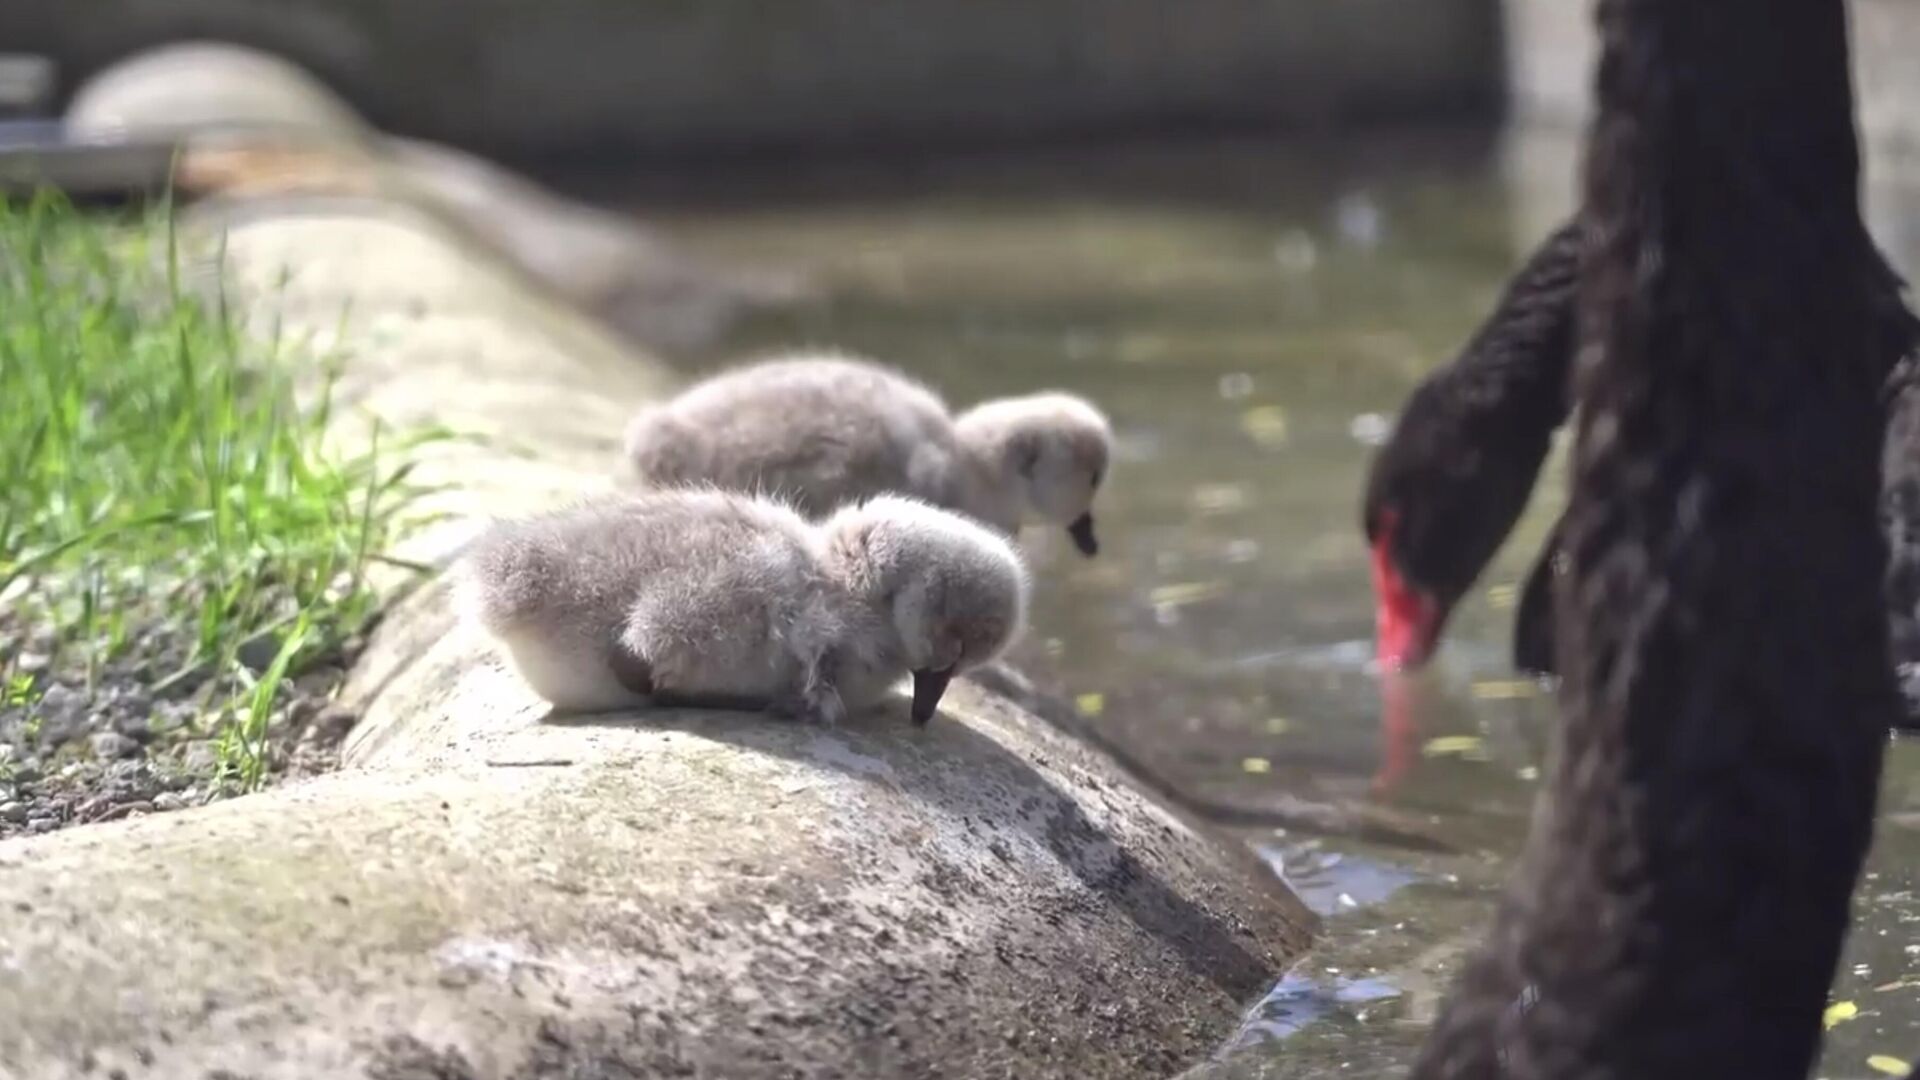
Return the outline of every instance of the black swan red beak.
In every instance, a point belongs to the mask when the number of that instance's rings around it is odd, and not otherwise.
[[[1382,668],[1390,671],[1417,668],[1429,660],[1439,636],[1442,608],[1433,596],[1411,585],[1394,565],[1387,535],[1383,536],[1372,545],[1371,555],[1373,584],[1376,601],[1376,656]]]

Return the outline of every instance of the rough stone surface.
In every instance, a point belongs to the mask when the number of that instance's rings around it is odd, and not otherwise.
[[[1208,1050],[1301,939],[1308,917],[1289,901],[1258,894],[1240,860],[1145,802],[1084,752],[975,694],[922,733],[894,721],[827,731],[743,716],[682,713],[551,725],[506,673],[470,666],[471,642],[447,641],[413,682],[445,707],[410,739],[388,741],[368,767],[216,807],[0,845],[0,909],[17,914],[0,932],[0,1058],[26,1076],[76,1075],[88,1053],[103,1069],[153,1059],[144,1076],[199,1076],[216,1067],[255,1077],[349,1075],[427,1048],[484,1076],[635,1075],[818,1076],[1164,1076]],[[445,736],[459,744],[408,762],[410,751]]]
[[[0,43],[57,57],[67,78],[77,80],[134,51],[182,38],[219,38],[280,52],[310,68],[383,127],[494,154],[599,153],[624,149],[663,151],[883,140],[920,143],[1128,125],[1282,119],[1316,124],[1359,116],[1415,117],[1457,113],[1492,103],[1499,87],[1497,13],[1493,0],[1046,0],[925,0],[881,5],[822,0],[459,0],[168,0],[9,0],[0,6]]]
[[[453,623],[444,585],[419,588],[388,615],[342,696],[365,720],[349,737],[341,772],[211,806],[0,841],[0,1076],[444,1077],[773,1076],[1164,1077],[1205,1054],[1305,943],[1312,916],[1245,850],[1200,831],[1131,786],[1108,761],[977,688],[958,686],[941,718],[918,730],[896,713],[829,730],[741,714],[678,712],[553,719],[470,628]],[[346,349],[340,439],[365,439],[370,416],[400,428],[445,421],[489,438],[442,447],[423,464],[423,478],[453,485],[431,508],[450,516],[399,554],[441,559],[489,514],[523,511],[610,486],[624,417],[670,384],[659,368],[495,268],[429,215],[363,203],[291,215],[256,209],[232,220],[225,246],[232,296],[263,325]]]

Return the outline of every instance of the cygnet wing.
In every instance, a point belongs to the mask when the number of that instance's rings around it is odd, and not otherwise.
[[[888,491],[928,495],[925,447],[952,447],[953,438],[944,403],[921,385],[869,366],[828,362],[797,362],[752,369],[689,394],[675,408],[675,424],[699,450],[679,450],[681,481],[705,481],[736,490],[750,490],[792,500],[804,512],[817,517],[843,504]]]
[[[647,555],[652,571],[641,578],[630,595],[619,634],[619,646],[647,668],[657,698],[766,700],[791,683],[797,664],[792,645],[798,625],[817,600],[823,584],[819,565],[801,530],[782,527],[774,520],[789,515],[764,504],[734,499],[745,507],[672,521],[650,535]]]

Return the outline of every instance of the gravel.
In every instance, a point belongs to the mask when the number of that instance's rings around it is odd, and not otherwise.
[[[0,837],[44,833],[82,824],[178,810],[242,794],[234,780],[221,775],[218,717],[208,714],[237,684],[199,672],[181,674],[186,628],[153,627],[132,635],[113,660],[88,671],[83,657],[57,651],[47,634],[20,626],[0,612],[0,658],[13,657],[12,671],[35,678],[29,702],[0,705]],[[356,717],[331,701],[357,645],[283,684],[268,725],[266,786],[337,768],[339,748]]]

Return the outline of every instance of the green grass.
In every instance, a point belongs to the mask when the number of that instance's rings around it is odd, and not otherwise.
[[[0,686],[22,701],[35,689],[14,670],[7,638],[52,631],[56,670],[90,684],[135,645],[152,653],[156,627],[167,644],[149,675],[155,686],[196,686],[231,782],[256,788],[265,774],[266,729],[282,682],[368,626],[378,603],[366,573],[396,531],[396,517],[421,490],[408,481],[407,452],[433,432],[340,458],[321,452],[336,363],[279,338],[249,336],[208,273],[190,275],[164,211],[109,223],[43,197],[28,204],[0,202],[0,506]],[[183,282],[208,280],[197,292]]]

